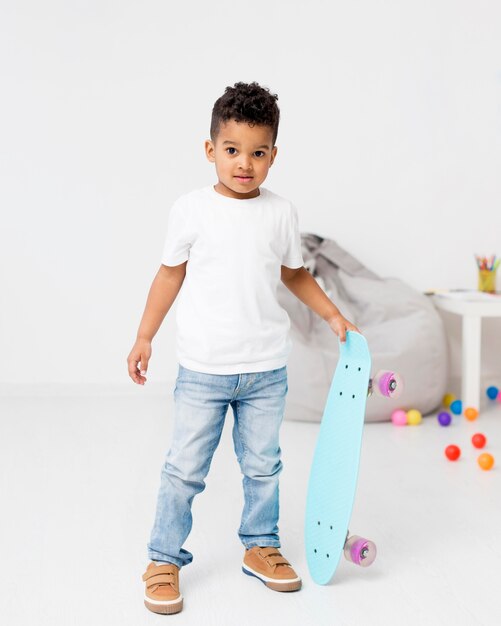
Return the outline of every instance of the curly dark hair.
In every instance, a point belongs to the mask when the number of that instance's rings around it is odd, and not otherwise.
[[[213,107],[210,131],[211,140],[215,141],[220,129],[220,123],[233,119],[238,122],[244,121],[253,126],[254,124],[270,126],[273,131],[273,145],[275,145],[279,125],[280,111],[276,102],[278,98],[278,94],[271,94],[269,88],[260,86],[256,81],[250,83],[236,82],[233,87],[227,86],[223,95],[217,99]]]

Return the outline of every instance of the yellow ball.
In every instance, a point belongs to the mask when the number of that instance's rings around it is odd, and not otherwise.
[[[443,406],[447,408],[449,408],[453,401],[457,399],[456,398],[453,393],[449,393],[445,395],[443,399]]]
[[[416,425],[420,424],[422,420],[422,417],[421,412],[415,409],[412,409],[407,412],[407,416],[408,424],[411,425]]]

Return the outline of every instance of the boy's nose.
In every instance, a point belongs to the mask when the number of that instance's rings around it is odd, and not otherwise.
[[[251,167],[250,158],[248,157],[241,157],[241,159],[239,163],[240,169],[246,172],[250,171]]]

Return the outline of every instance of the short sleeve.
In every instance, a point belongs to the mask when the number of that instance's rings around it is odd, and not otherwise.
[[[189,251],[192,244],[192,236],[188,224],[188,216],[185,205],[178,200],[172,205],[169,215],[166,235],[161,259],[161,263],[168,266],[175,266],[181,264],[189,259]]]
[[[290,210],[287,222],[287,229],[284,250],[282,258],[282,265],[294,269],[304,266],[304,260],[302,254],[300,233],[299,231],[298,216],[296,207],[291,202]]]

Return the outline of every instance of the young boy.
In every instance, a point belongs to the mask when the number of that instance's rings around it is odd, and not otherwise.
[[[345,319],[303,265],[297,210],[291,202],[262,186],[277,155],[276,141],[279,122],[278,97],[256,83],[235,83],[214,103],[209,139],[205,143],[206,158],[215,164],[218,182],[181,195],[171,207],[160,269],[153,282],[134,345],[128,357],[128,373],[135,383],[145,385],[152,340],[180,291],[177,313],[177,357],[180,364],[174,392],[175,418],[171,446],[162,469],[155,521],[147,548],[150,561],[142,577],[146,585],[144,600],[146,607],[155,613],[178,613],[184,603],[179,587],[179,570],[192,561],[193,555],[182,547],[192,527],[191,507],[194,496],[203,490],[214,451],[218,444],[229,405],[234,413],[233,441],[243,477],[244,506],[238,535],[245,548],[242,570],[277,591],[292,591],[301,588],[301,579],[281,553],[278,531],[280,454],[279,433],[288,388],[286,362],[290,351],[289,318],[275,296],[279,279],[303,302],[324,319],[343,342],[347,330],[359,330]]]

